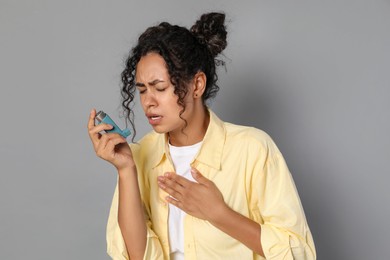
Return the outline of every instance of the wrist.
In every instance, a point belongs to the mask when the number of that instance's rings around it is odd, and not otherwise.
[[[219,222],[227,217],[231,214],[232,210],[224,201],[222,204],[214,208],[214,213],[209,220],[211,224],[218,225],[219,223]]]
[[[121,167],[123,168],[117,168],[119,178],[121,179],[136,175],[137,171],[135,165],[131,165],[133,166]]]

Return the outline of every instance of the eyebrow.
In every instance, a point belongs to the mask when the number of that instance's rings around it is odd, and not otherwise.
[[[157,79],[155,80],[154,80],[148,83],[149,85],[154,86],[159,83],[163,82],[165,81]],[[138,87],[145,87],[145,84],[144,83],[136,82],[135,86]]]

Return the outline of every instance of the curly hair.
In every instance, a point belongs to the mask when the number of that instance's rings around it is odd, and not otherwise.
[[[180,116],[185,122],[184,129],[188,123],[181,116],[186,109],[184,99],[188,92],[188,84],[198,72],[202,71],[207,77],[205,91],[202,97],[203,104],[207,100],[216,96],[219,88],[216,83],[218,79],[216,72],[216,66],[224,64],[223,61],[216,59],[217,55],[223,51],[227,45],[226,37],[227,33],[225,25],[225,14],[221,13],[208,13],[202,15],[198,21],[188,30],[187,28],[163,22],[156,26],[150,27],[143,33],[139,37],[137,45],[132,49],[126,61],[124,70],[121,75],[122,83],[121,94],[123,99],[122,104],[126,118],[131,124],[135,135],[134,114],[131,105],[134,99],[136,90],[135,83],[136,66],[142,57],[152,52],[159,54],[165,61],[171,82],[174,86],[174,92],[178,97],[178,105],[182,107]]]

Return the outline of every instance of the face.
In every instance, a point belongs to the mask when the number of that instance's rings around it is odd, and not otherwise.
[[[159,54],[153,53],[149,53],[141,58],[136,67],[136,86],[139,92],[142,107],[149,122],[157,133],[163,133],[180,131],[185,126],[184,121],[179,116],[182,107],[177,104],[178,97],[174,93],[174,85],[171,83],[169,74],[164,59]],[[191,106],[188,106],[188,96],[192,96],[188,94],[185,101],[187,105],[184,115],[188,114],[187,108],[191,110]]]

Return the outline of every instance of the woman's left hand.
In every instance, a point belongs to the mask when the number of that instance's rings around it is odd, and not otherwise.
[[[167,173],[163,176],[159,176],[157,181],[160,188],[167,192],[170,196],[166,198],[168,202],[185,211],[186,213],[198,218],[209,221],[212,221],[220,217],[223,212],[227,207],[221,193],[214,183],[206,178],[194,168],[192,168],[191,173],[193,177],[197,182],[193,182],[183,177],[171,172]]]

